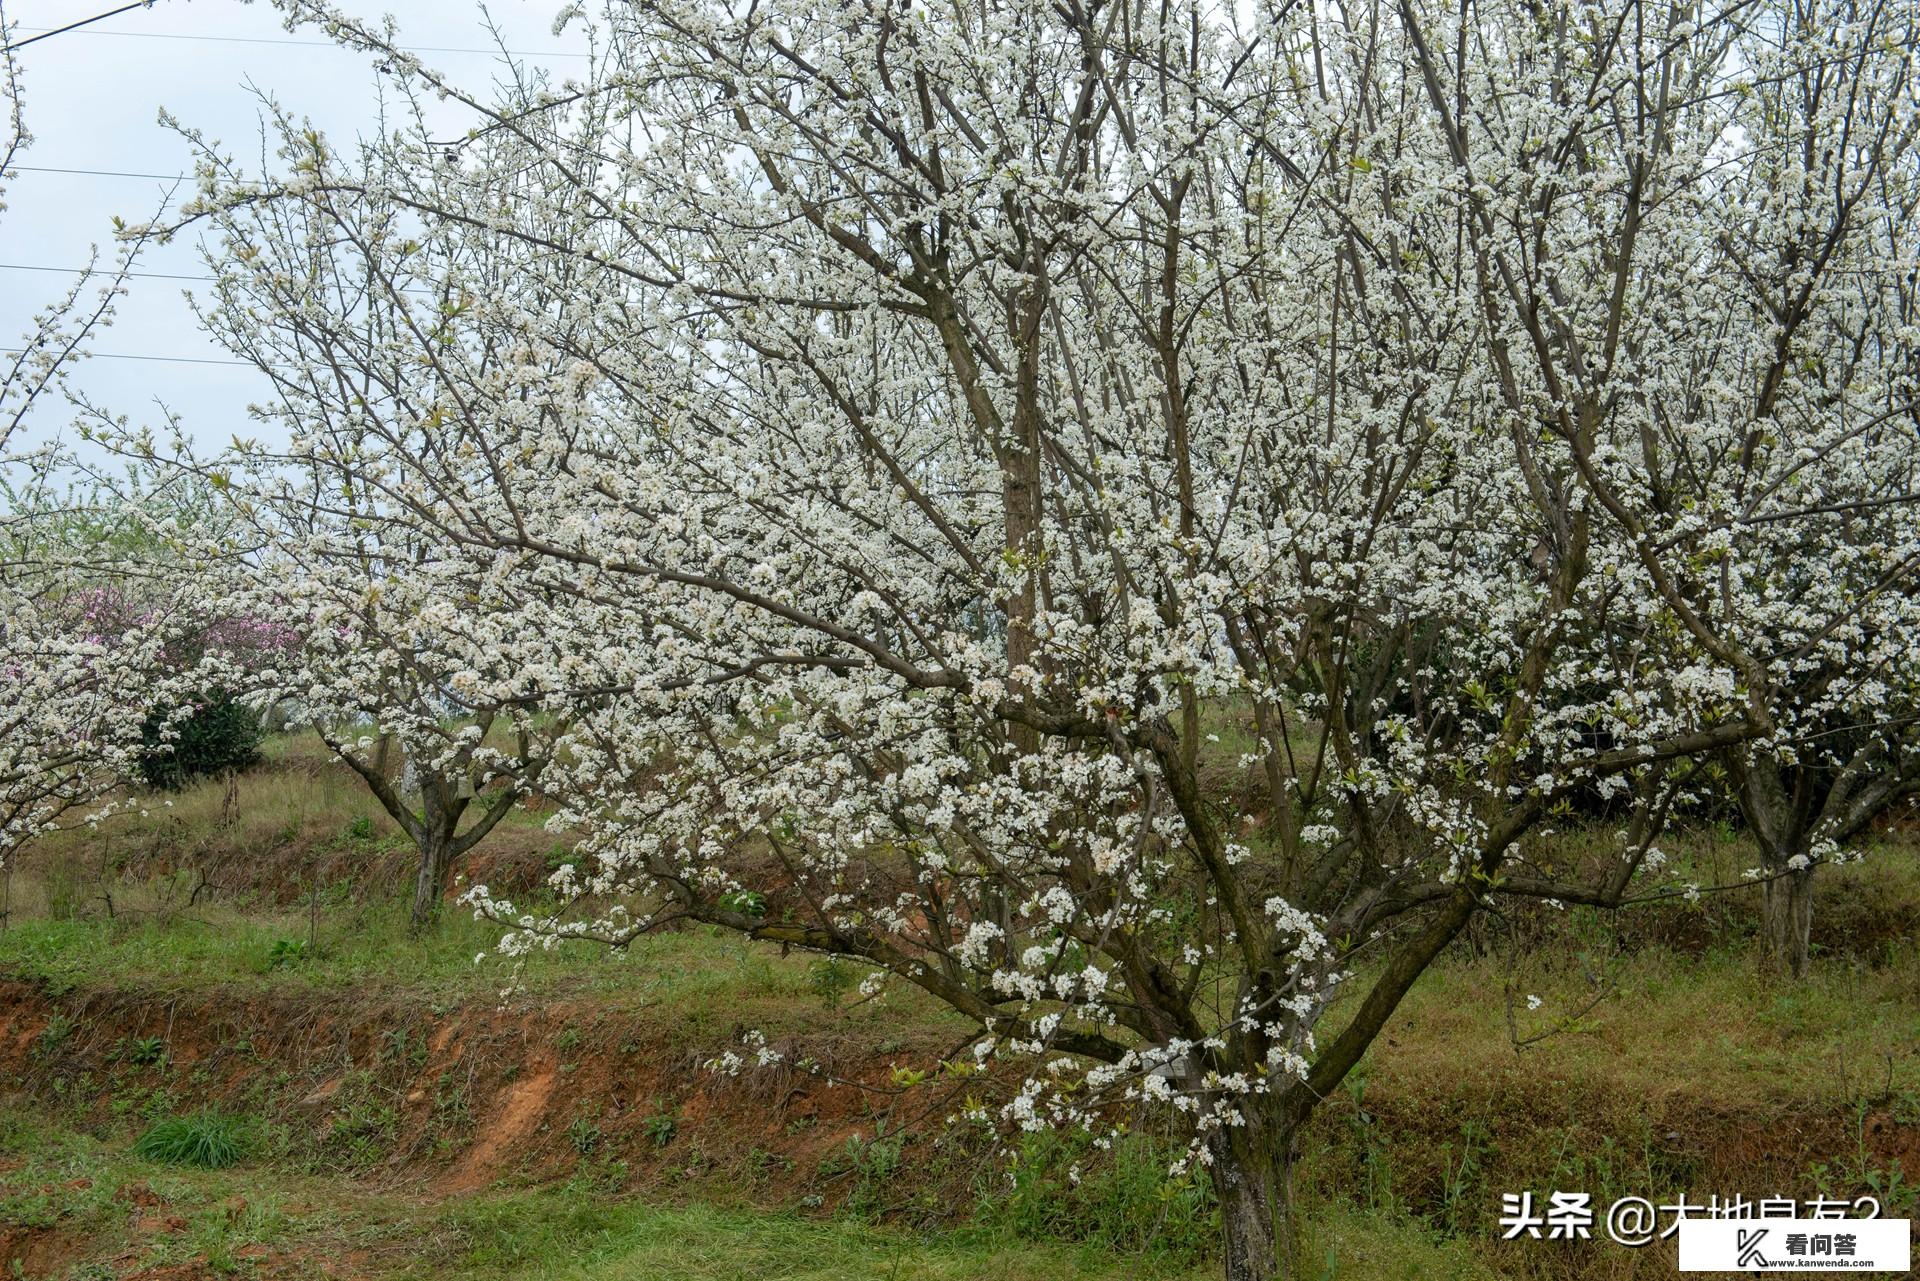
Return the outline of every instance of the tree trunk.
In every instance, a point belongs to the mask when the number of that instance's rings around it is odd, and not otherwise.
[[[1814,869],[1810,866],[1796,871],[1787,871],[1786,857],[1776,863],[1770,860],[1768,871],[1777,875],[1765,884],[1763,948],[1769,966],[1796,979],[1803,977],[1807,972],[1812,904],[1812,881]]]
[[[444,881],[452,859],[450,841],[430,838],[420,844],[420,857],[409,923],[413,930],[418,931],[426,927],[438,912]]]
[[[1223,1234],[1223,1274],[1226,1281],[1271,1281],[1296,1275],[1297,1246],[1291,1200],[1293,1136],[1256,1123],[1217,1130],[1208,1142],[1211,1174],[1220,1208]]]

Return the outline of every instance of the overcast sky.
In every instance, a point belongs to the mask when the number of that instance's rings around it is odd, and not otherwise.
[[[17,51],[25,80],[27,124],[35,139],[8,188],[0,226],[0,346],[15,347],[31,313],[70,284],[72,276],[28,268],[72,268],[84,263],[91,243],[110,251],[112,215],[139,222],[153,217],[171,183],[147,176],[190,172],[190,148],[156,119],[162,107],[246,160],[259,155],[257,88],[343,142],[372,126],[375,76],[366,57],[329,46],[314,31],[287,32],[271,4],[218,0],[153,0],[151,5],[33,43]],[[245,406],[262,395],[262,380],[252,369],[219,362],[228,357],[200,334],[182,292],[205,287],[190,280],[134,279],[115,324],[91,343],[96,355],[74,375],[75,386],[137,420],[157,420],[159,401],[179,413],[202,446],[219,446],[237,433],[253,436]],[[499,59],[482,51],[491,43],[473,0],[340,0],[350,13],[395,15],[405,41],[428,62],[474,84],[490,77]],[[560,0],[494,0],[488,9],[513,49],[562,75],[584,67],[578,31],[556,38],[550,28]],[[0,0],[19,40],[114,8],[125,0]],[[204,275],[195,245],[179,243],[149,250],[136,269],[146,273]],[[56,429],[72,412],[55,403],[37,412],[35,434]]]

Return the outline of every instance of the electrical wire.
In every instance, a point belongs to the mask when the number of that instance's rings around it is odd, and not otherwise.
[[[182,33],[141,32],[109,30],[85,32],[90,35],[136,38],[321,48],[339,48],[344,47],[332,41],[302,40],[276,38],[220,36]],[[535,51],[487,48],[432,46],[394,46],[403,52],[462,54],[540,58],[588,58],[588,53],[553,50]],[[73,28],[63,28],[51,31],[35,27],[21,27],[15,29],[45,32],[31,38],[35,40]],[[18,48],[32,41],[23,41],[13,47]]]
[[[134,2],[57,28],[16,27],[15,30],[32,30],[41,33],[5,46],[5,52],[10,53],[50,37],[79,29],[88,25],[135,9],[151,7],[153,0],[134,0]]]
[[[121,271],[108,267],[76,268],[24,264],[0,263],[0,270],[20,271],[110,277],[120,277],[213,283],[215,278],[207,276],[136,271]]]
[[[26,165],[14,165],[9,167],[8,172],[30,172],[125,178],[153,179],[165,181],[186,181],[191,179],[191,175],[181,174],[164,174],[128,171],[110,171],[93,169]]]
[[[134,270],[123,271],[110,267],[97,266],[88,268],[8,263],[0,263],[0,270],[96,276],[116,278],[120,277],[210,283],[218,283],[218,278],[201,275],[150,272]],[[401,286],[398,292],[431,295],[438,291],[421,286]]]
[[[179,356],[95,352],[83,350],[76,355],[82,358],[107,359],[180,364],[234,366],[249,368],[258,368],[252,361],[211,358],[199,358]],[[28,354],[25,349],[2,348],[0,355],[13,356]]]

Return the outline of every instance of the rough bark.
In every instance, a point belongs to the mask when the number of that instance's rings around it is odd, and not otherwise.
[[[443,889],[451,869],[500,822],[522,793],[517,787],[507,787],[490,794],[464,833],[460,829],[461,820],[473,810],[473,797],[462,794],[461,779],[434,775],[422,779],[422,812],[408,827],[420,853],[411,921],[416,931],[428,925],[439,910]]]
[[[1760,947],[1763,967],[1798,980],[1808,969],[1808,945],[1812,906],[1812,866],[1792,870],[1792,859],[1809,851],[1809,835],[1823,811],[1806,770],[1789,774],[1768,758],[1749,759],[1746,753],[1735,752],[1730,759],[1741,814],[1759,846],[1766,874]]]
[[[1807,974],[1812,903],[1813,866],[1789,871],[1786,856],[1780,855],[1777,862],[1769,858],[1769,872],[1776,875],[1765,884],[1762,943],[1766,962],[1770,968],[1799,980]]]
[[[450,841],[428,839],[419,843],[419,859],[410,915],[410,927],[417,931],[427,926],[438,912],[446,877],[453,857]]]
[[[1293,1134],[1249,1118],[1249,1124],[1217,1130],[1208,1145],[1211,1175],[1221,1213],[1223,1273],[1226,1281],[1274,1281],[1295,1276],[1297,1257],[1292,1201]]]

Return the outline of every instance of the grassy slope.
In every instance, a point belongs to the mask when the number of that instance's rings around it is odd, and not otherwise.
[[[1751,895],[1650,911],[1619,925],[1576,913],[1543,945],[1513,945],[1540,925],[1525,914],[1445,960],[1412,994],[1351,1085],[1325,1107],[1302,1173],[1311,1260],[1341,1278],[1620,1275],[1621,1256],[1595,1255],[1598,1270],[1544,1268],[1487,1239],[1500,1190],[1586,1187],[1600,1194],[1681,1189],[1767,1194],[1785,1187],[1705,1184],[1749,1167],[1799,1188],[1854,1189],[1908,1175],[1865,1130],[1891,1121],[1899,1148],[1920,1121],[1920,959],[1914,948],[1920,873],[1910,839],[1892,842],[1872,868],[1823,874],[1820,916],[1833,940],[1810,982],[1783,987],[1757,974],[1750,959]],[[512,965],[474,961],[496,932],[455,912],[425,939],[408,937],[392,894],[405,867],[390,829],[357,788],[296,744],[278,745],[279,768],[241,779],[233,794],[206,786],[107,837],[65,836],[13,878],[11,927],[0,933],[0,969],[68,985],[193,990],[231,986],[253,993],[387,991],[441,1004],[490,1002],[503,984],[633,1012],[699,1040],[742,1022],[774,1031],[815,1027],[839,979],[815,962],[700,931],[644,940],[624,956],[581,945]],[[377,1193],[350,1179],[302,1178],[268,1166],[227,1174],[161,1172],[126,1154],[127,1132],[89,1139],[30,1120],[16,1108],[0,1126],[0,1229],[35,1213],[81,1240],[76,1254],[126,1267],[235,1258],[240,1271],[269,1275],[267,1259],[348,1254],[359,1275],[387,1277],[1080,1277],[1180,1275],[1085,1248],[1019,1245],[978,1229],[924,1235],[697,1203],[647,1207],[565,1187],[431,1202]],[[304,904],[234,891],[197,902],[158,852],[229,868],[249,859],[320,865],[318,926]],[[948,1016],[905,993],[833,1014],[835,1027],[874,1042]],[[141,1236],[113,1192],[147,1179],[185,1228]],[[1744,850],[1708,832],[1677,848],[1708,884],[1737,873]],[[553,844],[534,815],[517,815],[490,843],[526,853]],[[384,861],[386,882],[351,884],[355,869]],[[1715,1153],[1727,1132],[1753,1137],[1745,1152]],[[149,856],[133,877],[113,870],[131,851]],[[1516,1051],[1509,1034],[1556,1033]],[[237,1252],[250,1243],[267,1251],[250,1264]]]
[[[927,1281],[1101,1281],[1108,1278],[1183,1275],[1149,1269],[1090,1250],[997,1242],[977,1232],[919,1236],[847,1221],[821,1221],[706,1206],[664,1207],[602,1197],[571,1187],[433,1201],[366,1191],[347,1180],[304,1177],[251,1165],[222,1171],[182,1170],[141,1161],[124,1147],[44,1126],[17,1109],[0,1113],[0,1205],[0,1226],[58,1228],[70,1248],[46,1258],[69,1275],[85,1276],[88,1264],[109,1262],[137,1271],[192,1263],[211,1274],[360,1277],[415,1281],[491,1281],[508,1278],[625,1280],[651,1278],[727,1281],[740,1276],[820,1281],[842,1278],[923,1278]]]
[[[662,1206],[604,1197],[574,1185],[444,1200],[384,1194],[344,1180],[307,1177],[250,1164],[218,1172],[165,1167],[137,1159],[126,1147],[50,1126],[18,1108],[0,1108],[0,1241],[9,1227],[51,1228],[59,1243],[40,1255],[52,1275],[83,1281],[112,1276],[349,1277],[369,1281],[730,1281],[746,1275],[764,1281],[1199,1281],[1215,1272],[1082,1246],[1040,1244],[981,1229],[916,1233],[840,1219],[823,1220],[708,1205]],[[1495,1276],[1463,1244],[1437,1244],[1418,1228],[1345,1209],[1314,1215],[1305,1250],[1323,1275],[1365,1281],[1420,1277],[1443,1281],[1490,1281]]]
[[[1735,938],[1696,954],[1653,945],[1629,951],[1606,947],[1449,957],[1414,988],[1370,1061],[1381,1079],[1472,1081],[1515,1057],[1509,1034],[1544,1038],[1523,1052],[1536,1075],[1574,1074],[1624,1093],[1653,1097],[1675,1091],[1761,1104],[1847,1102],[1894,1058],[1892,1077],[1907,1081],[1920,1035],[1920,956],[1909,944],[1880,964],[1842,957],[1824,963],[1802,984],[1782,984],[1755,969],[1744,940]],[[703,928],[638,940],[624,952],[578,942],[511,961],[490,954],[499,929],[454,911],[426,936],[412,936],[396,903],[334,903],[322,914],[311,954],[305,912],[211,903],[180,911],[156,909],[138,887],[121,887],[117,918],[19,919],[0,933],[0,968],[68,984],[194,989],[228,985],[248,991],[394,991],[443,1002],[487,1000],[509,983],[528,995],[598,999],[652,1011],[651,1018],[698,1029],[746,1020],[771,1031],[814,1026],[825,990],[851,981],[819,961]],[[899,988],[882,1004],[851,1007],[836,1018],[850,1032],[959,1021],[911,988]],[[1878,875],[1904,882],[1920,901],[1920,866],[1890,854]],[[1866,873],[1829,873],[1833,898]]]

